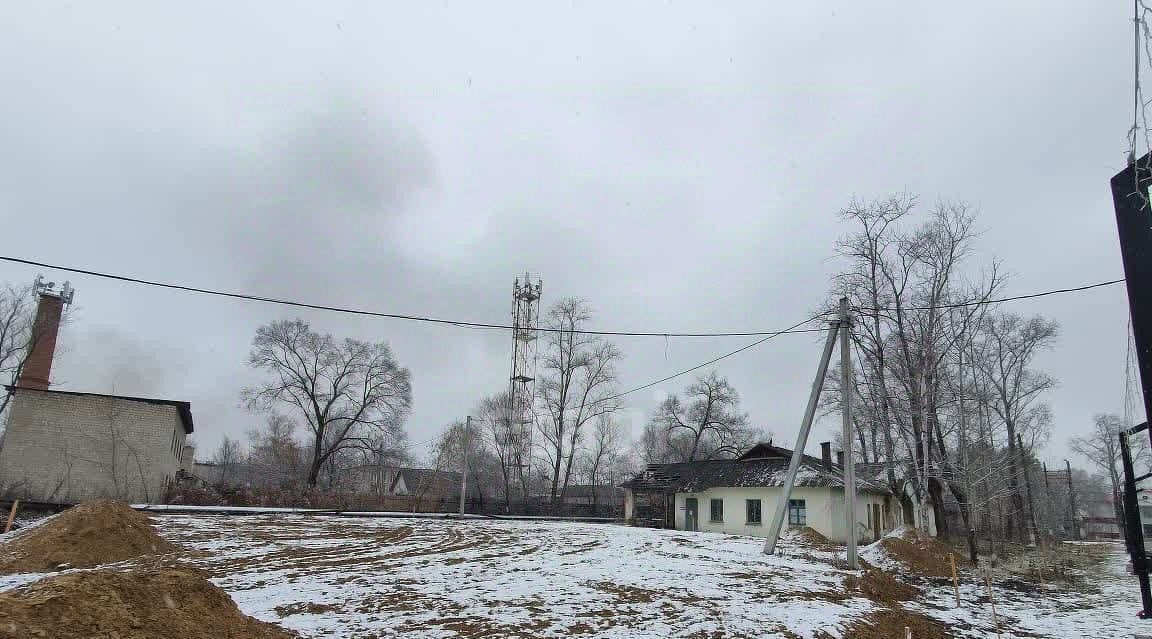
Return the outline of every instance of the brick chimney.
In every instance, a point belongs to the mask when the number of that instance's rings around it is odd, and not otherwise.
[[[65,305],[71,303],[74,291],[68,282],[64,283],[61,289],[57,292],[54,282],[45,283],[39,276],[34,284],[34,291],[38,296],[38,306],[30,340],[30,350],[16,383],[16,387],[43,390],[47,390],[50,385],[50,378],[59,328]]]
[[[823,469],[826,471],[831,472],[832,468],[831,449],[831,442],[823,442],[820,444],[821,450],[821,456]]]

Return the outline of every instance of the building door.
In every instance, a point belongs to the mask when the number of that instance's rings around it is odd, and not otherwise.
[[[881,516],[881,509],[880,504],[872,504],[872,508],[874,527],[874,537],[873,541],[878,541],[883,533],[883,526]]]
[[[691,497],[685,499],[685,530],[692,531],[698,531],[698,502],[697,498]]]

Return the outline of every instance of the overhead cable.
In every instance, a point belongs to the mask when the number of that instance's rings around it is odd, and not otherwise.
[[[349,314],[417,322],[447,325],[473,329],[490,330],[513,330],[513,325],[467,321],[339,307],[250,294],[223,291],[157,281],[41,262],[8,256],[0,256],[1,261],[52,269],[72,273],[129,283],[207,295]],[[773,336],[786,332],[800,333],[818,331],[824,329],[806,329],[791,331],[690,332],[658,331],[604,331],[537,327],[537,331],[543,332],[614,336],[682,338]]]
[[[920,311],[956,308],[985,305],[1049,296],[1059,294],[1078,292],[1125,282],[1125,278],[1122,278],[1074,287],[1049,290],[1041,292],[1001,298],[925,306],[910,306],[897,308],[893,307],[856,307],[855,310],[859,312],[894,312],[898,310],[903,311]]]

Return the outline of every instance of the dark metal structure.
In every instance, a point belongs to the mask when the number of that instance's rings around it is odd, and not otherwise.
[[[1129,437],[1150,429],[1146,422],[1118,434],[1125,480],[1123,502],[1126,546],[1131,559],[1133,573],[1137,576],[1140,586],[1142,603],[1141,618],[1148,619],[1152,614],[1152,590],[1149,579],[1149,564],[1144,541],[1144,525],[1142,524],[1136,483],[1152,476],[1151,472],[1138,477],[1135,474],[1129,441]]]
[[[1138,159],[1132,158],[1127,168],[1114,176],[1111,183],[1118,234],[1126,280],[1131,322],[1141,380],[1142,395],[1147,417],[1152,415],[1152,204],[1148,190],[1152,183],[1152,152]],[[1149,569],[1137,492],[1137,482],[1151,475],[1135,476],[1129,444],[1129,437],[1150,430],[1147,422],[1119,433],[1125,482],[1123,499],[1126,539],[1134,573],[1140,581],[1142,604],[1141,617],[1146,619],[1152,616],[1152,589],[1149,584]]]
[[[1136,160],[1110,180],[1124,270],[1133,332],[1140,374],[1143,400],[1147,415],[1152,415],[1152,205],[1149,200],[1149,188],[1152,184],[1152,152]]]

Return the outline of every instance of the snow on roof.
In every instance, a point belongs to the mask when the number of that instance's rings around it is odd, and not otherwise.
[[[622,485],[627,488],[689,493],[720,487],[778,487],[783,485],[793,451],[762,443],[757,445],[736,459],[698,461],[653,465]],[[843,488],[842,468],[834,463],[829,471],[825,469],[822,460],[804,454],[795,481],[794,486]],[[857,491],[888,494],[888,489],[880,483],[861,477],[857,477]]]

